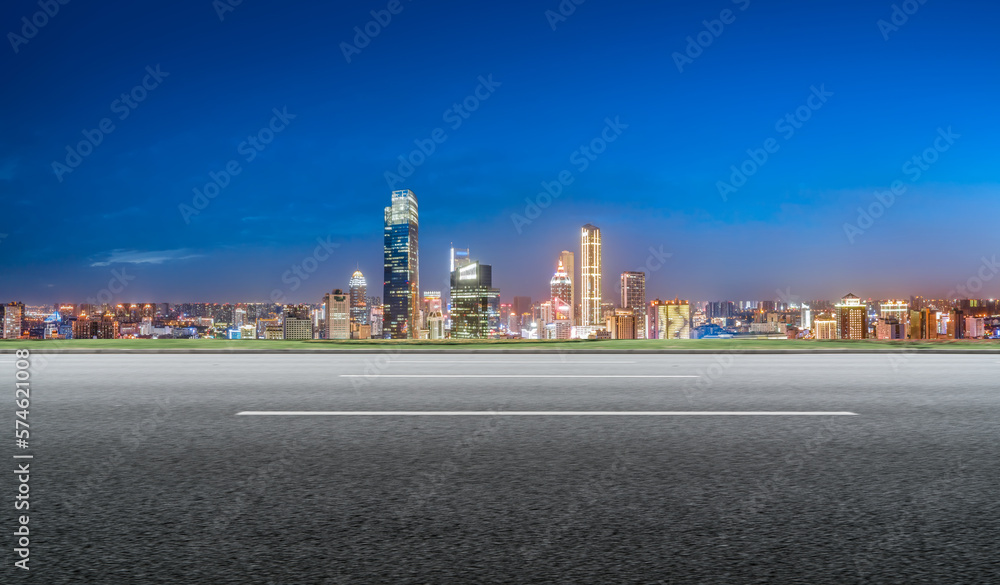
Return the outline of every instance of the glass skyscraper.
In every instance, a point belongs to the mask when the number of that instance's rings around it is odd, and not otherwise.
[[[418,215],[417,199],[411,190],[392,191],[391,205],[385,208],[384,239],[384,291],[383,336],[392,339],[416,338],[419,325]]]
[[[453,338],[484,338],[496,336],[499,326],[499,290],[492,288],[492,266],[473,262],[455,270],[451,274],[452,325],[451,332]]]
[[[369,325],[367,301],[367,285],[366,280],[360,270],[356,270],[353,274],[349,282],[350,302],[350,320],[352,326]]]

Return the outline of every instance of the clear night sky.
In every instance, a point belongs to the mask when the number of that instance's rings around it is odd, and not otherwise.
[[[552,28],[546,10],[559,11],[557,0],[474,3],[410,0],[348,64],[342,47],[389,1],[345,2],[244,1],[219,17],[211,0],[168,2],[68,2],[24,43],[14,38],[40,9],[35,1],[7,0],[0,11],[6,43],[0,50],[4,84],[0,112],[0,300],[81,302],[106,286],[114,269],[134,277],[116,301],[261,301],[280,288],[289,301],[317,302],[331,288],[346,288],[351,272],[359,265],[373,294],[381,295],[383,209],[391,192],[384,174],[440,127],[445,138],[398,188],[412,188],[420,202],[421,289],[444,290],[449,243],[471,248],[473,257],[491,265],[503,298],[545,295],[560,249],[579,251],[579,226],[591,222],[604,230],[605,294],[616,297],[617,274],[646,263],[650,247],[673,254],[648,275],[647,296],[704,299],[774,298],[778,288],[802,297],[942,295],[977,272],[998,250],[1000,123],[997,113],[1000,6],[996,2],[928,0],[895,31],[878,25],[893,18],[891,1],[717,0],[713,2],[615,2],[587,0]],[[574,180],[537,219],[517,230],[511,216],[565,169]],[[849,239],[844,227],[897,179],[905,190],[871,227]],[[721,197],[718,184],[770,138],[778,149],[740,189]],[[281,275],[312,254],[318,237],[340,246],[295,290]],[[231,160],[240,170],[208,205],[186,220],[181,210]],[[52,169],[105,117],[114,127],[70,173]],[[725,9],[732,11],[720,35],[679,71],[675,57]],[[577,149],[602,135],[608,118],[627,125],[584,170]],[[466,119],[447,111],[476,90],[481,76],[499,83]],[[274,108],[294,115],[261,151],[242,143],[272,122]],[[954,134],[919,172],[903,164],[928,149],[948,127]],[[134,109],[116,100],[144,81],[152,87]],[[809,119],[797,128],[776,122],[801,106]],[[1000,295],[1000,276],[989,280],[981,296]],[[810,98],[814,87],[833,94]]]

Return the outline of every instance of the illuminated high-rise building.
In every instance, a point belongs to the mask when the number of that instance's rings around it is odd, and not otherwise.
[[[393,339],[416,338],[419,325],[418,210],[416,197],[411,190],[392,191],[391,205],[385,208],[384,239],[384,254],[383,333],[385,337]]]
[[[461,249],[456,249],[453,245],[450,249],[450,268],[449,273],[455,271],[456,269],[471,263],[470,252],[469,248]]]
[[[604,326],[601,309],[602,299],[602,269],[601,234],[600,229],[591,224],[587,224],[582,227],[581,234],[581,275],[580,279],[582,304],[580,324],[585,327]]]
[[[621,308],[632,312],[635,319],[635,338],[642,339],[646,338],[646,311],[645,288],[645,272],[626,271],[621,274]]]
[[[868,335],[867,307],[858,296],[849,293],[835,306],[838,329],[838,335],[840,339],[866,339]]]
[[[499,326],[499,290],[492,288],[492,266],[473,262],[451,272],[451,337],[456,338],[486,338],[496,334],[496,330]]]
[[[350,307],[350,323],[352,327],[358,327],[369,324],[369,319],[366,292],[367,294],[367,285],[366,280],[360,270],[356,270],[352,275],[349,281]]]
[[[421,314],[422,328],[428,328],[428,320],[430,315],[435,312],[442,314],[443,319],[442,302],[442,295],[441,291],[423,291],[421,305]]]
[[[909,313],[909,305],[907,301],[903,300],[887,300],[879,302],[879,317],[886,319],[890,319],[895,318],[897,322],[902,325],[904,332],[907,328]]]
[[[656,314],[658,339],[690,339],[691,335],[690,321],[691,317],[691,310],[689,301],[676,298],[672,301],[656,302],[655,306],[657,310]]]
[[[577,286],[578,280],[575,270],[575,256],[573,252],[564,250],[559,254],[559,260],[562,264],[570,281],[570,297],[569,301],[570,313],[569,318],[571,326],[577,323],[580,301],[579,286]]]
[[[838,339],[837,320],[828,314],[821,314],[816,316],[813,323],[815,330],[815,339],[823,340],[828,339]]]
[[[561,260],[558,263],[556,272],[550,281],[550,298],[552,302],[555,313],[555,319],[563,319],[570,320],[572,313],[572,283]]]
[[[382,325],[383,323],[383,306],[380,297],[368,297],[367,302],[369,312],[368,316],[370,328],[370,336],[375,339],[383,337]]]
[[[324,300],[326,324],[326,339],[351,339],[351,320],[353,307],[349,307],[349,297],[341,289],[337,289],[325,295]]]
[[[2,337],[6,339],[16,339],[21,337],[21,330],[23,305],[12,303],[2,308],[3,310],[3,322]]]

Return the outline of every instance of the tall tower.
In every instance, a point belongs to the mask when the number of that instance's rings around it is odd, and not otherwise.
[[[384,304],[383,325],[384,336],[393,339],[416,338],[419,324],[419,304],[418,300],[419,282],[418,257],[418,216],[417,199],[411,190],[392,191],[390,206],[385,208],[384,241],[384,285],[383,300]]]
[[[560,260],[556,271],[550,282],[550,296],[557,319],[570,319],[572,314],[572,284],[562,261]]]
[[[575,325],[577,318],[580,300],[578,282],[578,278],[575,271],[575,258],[573,252],[564,250],[559,254],[559,260],[562,264],[570,281],[570,294],[567,300],[569,305],[570,311],[569,317],[571,325]]]
[[[626,271],[621,274],[621,307],[632,312],[636,325],[636,338],[645,339],[646,324],[645,281],[645,272]]]
[[[367,285],[366,280],[360,270],[356,270],[352,275],[349,283],[350,305],[350,321],[352,326],[368,325],[368,311],[366,295],[367,289]]]
[[[581,289],[580,293],[582,298],[581,315],[581,326],[598,326],[602,324],[601,306],[602,300],[601,294],[602,286],[601,235],[600,229],[590,223],[582,226],[581,253]]]

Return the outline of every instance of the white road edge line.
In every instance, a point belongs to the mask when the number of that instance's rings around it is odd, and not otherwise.
[[[236,416],[857,416],[857,413],[846,411],[241,411]]]
[[[340,377],[356,378],[697,378],[701,377],[697,375],[552,375],[532,374],[510,375],[459,375],[437,374],[341,374]]]

